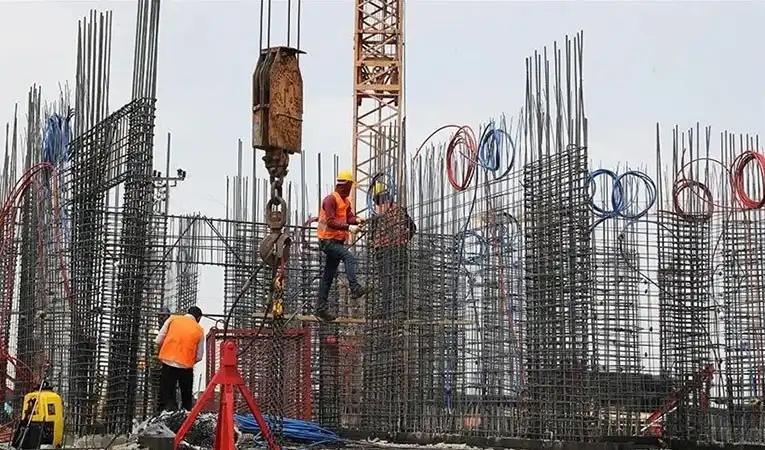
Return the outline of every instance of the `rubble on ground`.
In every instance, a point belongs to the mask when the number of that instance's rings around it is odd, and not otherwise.
[[[193,450],[209,449],[212,448],[215,435],[215,430],[217,423],[217,413],[201,413],[197,417],[193,424],[184,437],[182,444],[186,449]],[[135,428],[133,433],[140,442],[140,438],[151,434],[155,435],[163,432],[162,428],[165,427],[173,433],[178,431],[188,416],[188,411],[176,411],[172,412],[165,412],[140,424]],[[235,426],[235,436],[238,440],[241,434]]]

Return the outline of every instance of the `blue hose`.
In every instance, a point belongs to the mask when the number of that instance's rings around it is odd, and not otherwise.
[[[495,180],[503,179],[511,172],[514,167],[517,149],[514,140],[506,130],[505,120],[503,116],[499,128],[493,120],[484,128],[479,139],[478,158],[478,164],[487,171],[494,175]],[[503,172],[498,173],[501,167],[502,161],[502,155],[508,151],[510,152],[509,161],[505,167]]]
[[[657,188],[653,180],[643,172],[637,171],[629,171],[619,174],[607,169],[598,169],[591,172],[587,180],[591,192],[589,201],[590,207],[597,218],[591,229],[607,220],[618,217],[632,221],[636,221],[647,215],[656,202],[657,196]],[[612,189],[610,201],[610,205],[599,206],[595,201],[596,179],[602,176],[607,176],[611,181]],[[628,181],[634,183],[641,183],[646,187],[648,199],[647,206],[630,213],[636,202],[637,190],[628,189],[624,184]],[[635,194],[629,199],[627,194],[630,190]]]
[[[514,141],[506,129],[505,117],[502,117],[498,128],[495,121],[491,120],[488,125],[484,127],[479,139],[479,146],[477,158],[478,165],[485,170],[493,174],[495,180],[503,179],[513,170],[516,160],[517,148]],[[486,240],[475,232],[469,229],[473,214],[478,198],[479,187],[475,185],[472,199],[463,226],[455,236],[457,243],[457,267],[461,268],[466,261],[470,263],[478,263],[488,253]],[[453,393],[452,387],[454,367],[457,363],[447,353],[446,358],[446,368],[444,376],[444,395],[446,408],[452,409]],[[468,236],[475,237],[479,242],[480,251],[467,256],[465,250],[465,241]],[[509,159],[503,171],[498,173],[502,166],[502,156],[505,151],[510,151]],[[452,348],[457,348],[456,337],[452,343]],[[454,302],[452,306],[456,311],[457,306]],[[502,242],[506,242],[503,235]]]
[[[376,216],[377,214],[374,202],[374,187],[378,182],[384,185],[388,194],[388,201],[392,204],[395,200],[397,194],[396,189],[395,177],[381,172],[376,174],[371,178],[367,194],[367,210],[371,216]]]
[[[313,445],[342,443],[345,440],[333,432],[325,429],[314,423],[297,419],[287,418],[283,418],[283,436],[290,440],[302,442],[308,442]],[[260,434],[260,429],[252,414],[248,415],[235,415],[234,418],[237,426],[242,433],[255,434]],[[267,415],[263,416],[268,424],[273,418]]]

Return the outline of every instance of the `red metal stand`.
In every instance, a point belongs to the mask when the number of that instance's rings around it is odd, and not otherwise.
[[[213,396],[217,385],[222,385],[215,439],[212,450],[235,450],[234,415],[234,388],[236,387],[245,400],[257,423],[269,450],[281,450],[273,436],[259,408],[252,397],[237,369],[237,350],[235,341],[227,340],[222,342],[220,347],[221,365],[217,371],[185,421],[176,434],[173,447],[177,449],[203,407]]]

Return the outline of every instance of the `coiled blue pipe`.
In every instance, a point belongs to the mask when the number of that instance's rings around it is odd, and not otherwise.
[[[283,433],[284,437],[290,440],[302,442],[309,442],[314,445],[340,443],[345,441],[334,432],[325,429],[314,423],[297,419],[287,418],[283,418]],[[252,434],[256,434],[260,433],[260,429],[252,414],[248,415],[235,415],[234,419],[240,431],[244,433]],[[264,416],[267,423],[273,420],[269,415]]]
[[[483,130],[479,139],[478,159],[477,164],[488,172],[494,174],[494,180],[502,180],[513,170],[516,159],[517,148],[514,141],[506,129],[504,116],[500,121],[499,127],[496,126],[496,122],[492,120]],[[461,268],[465,261],[475,263],[486,255],[488,244],[484,238],[468,228],[477,202],[479,186],[475,186],[473,194],[463,227],[455,236],[458,246],[458,256],[457,267]],[[452,358],[447,357],[444,379],[444,394],[446,407],[452,409],[452,389],[453,377],[452,372],[456,363]],[[465,241],[469,235],[479,239],[481,251],[466,258],[465,252]],[[505,150],[510,150],[509,160],[503,172],[497,174],[501,167],[502,155]],[[452,349],[457,348],[456,335],[452,339]],[[456,309],[456,304],[452,304],[452,309]]]
[[[478,164],[484,169],[494,175],[495,180],[504,179],[511,171],[514,167],[516,156],[516,146],[514,141],[510,135],[506,130],[505,121],[503,116],[499,128],[493,120],[484,128],[479,139],[478,158]],[[501,167],[502,161],[502,155],[510,150],[510,159],[505,167],[503,172],[498,173]]]
[[[592,226],[593,228],[609,219],[619,217],[632,221],[638,220],[646,215],[655,204],[657,197],[657,188],[653,180],[646,174],[640,171],[629,171],[619,174],[607,169],[598,169],[591,172],[587,180],[590,187],[590,207],[598,219]],[[596,179],[601,176],[605,176],[611,179],[612,189],[610,201],[610,208],[606,206],[601,207],[595,201]],[[625,187],[625,181],[643,184],[646,188],[647,194],[647,206],[634,212],[630,212],[636,201],[638,189],[632,190]],[[635,192],[632,198],[626,198],[629,191]]]
[[[367,210],[371,216],[377,216],[374,200],[374,190],[376,183],[380,183],[384,185],[388,194],[389,202],[393,203],[396,197],[397,192],[396,189],[396,185],[394,176],[383,173],[376,173],[371,179],[367,194]]]

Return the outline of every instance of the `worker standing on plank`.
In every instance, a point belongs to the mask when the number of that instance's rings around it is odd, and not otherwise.
[[[376,214],[370,224],[371,253],[376,264],[376,272],[380,279],[380,302],[372,302],[388,310],[405,312],[404,305],[395,305],[396,301],[405,301],[409,260],[408,247],[409,242],[416,232],[416,225],[405,208],[394,203],[390,190],[381,183],[376,183],[373,189],[373,198]]]
[[[365,220],[355,215],[350,205],[349,197],[354,185],[353,173],[348,170],[338,172],[334,191],[323,199],[320,210],[317,233],[320,249],[325,255],[325,263],[319,289],[316,316],[323,321],[331,321],[336,318],[330,311],[328,301],[330,289],[341,260],[344,264],[346,275],[349,282],[351,293],[351,298],[356,299],[367,293],[367,289],[358,282],[356,276],[357,261],[355,257],[345,245],[350,235],[355,234],[359,231]]]
[[[186,315],[173,315],[165,321],[155,340],[156,345],[160,348],[159,353],[159,358],[162,363],[160,377],[160,398],[165,410],[171,411],[176,409],[176,388],[180,388],[181,398],[181,407],[189,412],[192,408],[193,371],[194,365],[202,360],[204,353],[204,346],[205,342],[204,331],[199,322],[203,315],[201,309],[196,306],[191,306]]]

